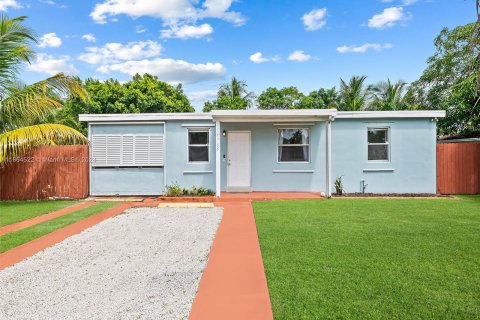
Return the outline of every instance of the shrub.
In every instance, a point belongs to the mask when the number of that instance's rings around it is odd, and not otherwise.
[[[342,178],[343,176],[344,175],[337,177],[334,183],[335,191],[337,195],[342,195],[343,191],[344,191],[343,186]]]
[[[166,188],[165,195],[168,196],[173,197],[177,197],[182,195],[182,190],[177,183],[174,183],[174,184],[166,186]]]

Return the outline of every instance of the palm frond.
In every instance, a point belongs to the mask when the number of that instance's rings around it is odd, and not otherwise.
[[[77,96],[83,100],[87,99],[87,94],[81,83],[76,79],[61,73],[28,86],[20,85],[13,85],[9,87],[8,97],[0,102],[0,132],[13,129],[22,126],[34,124],[47,115],[54,109],[62,107],[61,99],[69,94]]]
[[[70,144],[88,144],[88,139],[76,130],[66,126],[57,124],[41,124],[8,131],[0,134],[0,164],[5,162],[9,159],[22,156],[29,150],[34,147]]]
[[[10,86],[13,80],[17,79],[19,69],[24,62],[30,63],[35,56],[33,49],[31,44],[37,42],[35,34],[33,30],[25,26],[22,22],[27,18],[23,16],[11,19],[4,15],[3,14],[0,18],[0,98],[5,96],[4,89]]]

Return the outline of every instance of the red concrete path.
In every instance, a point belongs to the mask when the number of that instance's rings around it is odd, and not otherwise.
[[[77,234],[90,227],[97,224],[102,221],[117,215],[121,213],[133,205],[130,203],[123,203],[108,209],[102,212],[79,221],[62,228],[56,230],[52,232],[0,254],[0,270],[12,265],[25,259],[75,234]]]
[[[30,219],[25,220],[15,223],[1,227],[0,228],[0,236],[5,234],[23,229],[46,221],[65,215],[78,210],[86,208],[94,204],[96,201],[87,201],[85,202],[81,202],[65,208],[60,209],[56,211],[38,216]]]
[[[216,200],[216,205],[224,208],[224,214],[212,246],[207,266],[203,274],[199,287],[190,315],[190,320],[215,320],[219,319],[240,320],[273,319],[267,284],[253,211],[250,200],[313,199],[321,198],[320,194],[314,193],[273,193],[255,192],[240,194],[223,193],[221,198]]]

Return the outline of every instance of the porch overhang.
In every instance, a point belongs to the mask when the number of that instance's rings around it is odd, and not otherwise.
[[[212,120],[220,122],[249,122],[247,123],[256,122],[270,122],[281,123],[304,122],[309,122],[328,121],[336,116],[337,110],[335,109],[310,109],[306,110],[216,110],[211,112]]]

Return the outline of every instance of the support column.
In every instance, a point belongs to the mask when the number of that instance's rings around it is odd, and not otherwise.
[[[329,198],[331,197],[331,123],[332,121],[330,117],[329,119],[326,123],[326,185],[326,197]]]
[[[215,165],[216,163],[215,172],[215,187],[216,197],[220,197],[221,193],[221,128],[220,121],[216,120],[218,121],[215,121],[215,130],[216,144],[215,142],[216,147],[215,152],[216,150],[215,157],[216,158]]]

